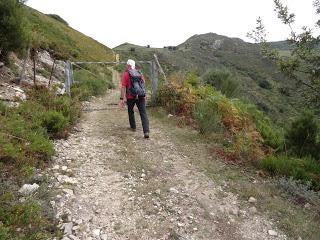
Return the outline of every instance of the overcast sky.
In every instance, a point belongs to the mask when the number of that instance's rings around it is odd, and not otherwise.
[[[123,43],[128,42],[140,45],[145,45],[149,44],[153,47],[161,47],[171,45],[177,45],[183,42],[188,38],[195,34],[201,34],[211,32],[231,37],[238,37],[244,40],[249,41],[246,37],[247,32],[254,28],[257,17],[261,16],[268,30],[268,39],[273,41],[285,39],[288,36],[289,30],[281,24],[274,11],[274,5],[272,0],[165,0],[158,1],[146,0],[109,0],[105,1],[101,0],[29,0],[26,4],[44,13],[53,13],[59,15],[68,22],[70,26],[87,35],[110,47],[114,47]],[[295,27],[298,31],[303,25],[314,26],[317,19],[314,8],[312,6],[313,0],[283,0],[284,3],[288,5],[290,11],[296,13],[296,21]]]

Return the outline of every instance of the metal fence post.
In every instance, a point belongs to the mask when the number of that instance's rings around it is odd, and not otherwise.
[[[73,68],[73,64],[72,63],[68,63],[70,64],[70,79],[71,87],[74,83]]]
[[[68,94],[70,94],[70,63],[68,60],[65,64],[65,74],[66,78],[65,83],[65,89]]]

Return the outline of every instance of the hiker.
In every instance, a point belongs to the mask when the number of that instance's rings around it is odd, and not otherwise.
[[[136,130],[136,125],[134,113],[134,105],[136,104],[138,108],[140,115],[144,134],[144,138],[149,138],[149,123],[146,111],[146,97],[145,80],[143,75],[140,71],[135,68],[135,61],[130,59],[127,62],[127,70],[123,73],[120,100],[119,106],[123,107],[125,106],[125,102],[124,98],[126,97],[128,109],[129,122],[131,130],[134,131]]]

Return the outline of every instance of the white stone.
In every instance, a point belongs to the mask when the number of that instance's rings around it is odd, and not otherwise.
[[[178,194],[180,192],[178,190],[172,187],[173,188],[171,188],[168,190],[172,193]]]
[[[62,166],[61,170],[62,168],[62,171],[66,171],[68,169],[67,166]]]
[[[72,233],[73,223],[71,222],[67,223],[65,223],[64,226],[64,233],[68,235],[72,235]]]
[[[58,165],[56,165],[51,169],[55,170],[59,170],[60,166]]]
[[[77,184],[75,183],[79,182],[74,178],[69,177],[65,175],[59,175],[57,178],[57,180],[61,183]]]
[[[268,230],[268,234],[271,236],[278,236],[278,233],[276,231],[272,230]]]
[[[68,237],[73,240],[81,240],[79,238],[73,235],[69,235]]]
[[[101,240],[108,240],[108,236],[106,234],[102,234],[100,237]]]
[[[26,184],[21,187],[19,191],[19,193],[20,193],[26,196],[27,195],[29,195],[36,191],[39,187],[39,185],[35,183],[31,185],[30,184]]]
[[[100,231],[102,230],[98,229],[94,229],[93,232],[94,236],[99,236],[100,235]]]
[[[258,200],[253,197],[250,197],[248,201],[250,203],[256,203],[257,201]]]
[[[78,225],[79,225],[83,223],[83,220],[81,219],[79,219],[74,222]]]
[[[178,227],[183,227],[185,225],[183,223],[179,222],[177,223]]]
[[[74,194],[73,190],[69,189],[63,189],[63,192],[67,194],[68,195],[73,196]]]

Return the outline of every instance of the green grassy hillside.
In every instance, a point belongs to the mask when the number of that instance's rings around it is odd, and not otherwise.
[[[255,44],[248,43],[236,38],[230,38],[212,33],[195,35],[180,45],[174,50],[170,47],[158,49],[138,46],[127,43],[118,46],[114,50],[119,53],[123,59],[130,57],[137,59],[142,59],[147,60],[152,58],[153,53],[157,54],[164,69],[168,74],[178,71],[186,71],[194,70],[201,76],[209,69],[216,68],[230,70],[236,78],[240,85],[240,93],[238,97],[252,101],[262,110],[270,116],[277,122],[283,124],[284,120],[295,113],[297,104],[298,94],[292,81],[284,77],[279,71],[276,65],[264,58],[260,53],[258,46]]]
[[[32,29],[35,35],[35,39],[39,40],[40,48],[48,50],[53,50],[55,54],[65,59],[78,60],[94,61],[95,60],[99,61],[103,60],[107,61],[109,60],[113,60],[113,53],[111,49],[107,47],[93,39],[77,31],[70,27],[66,24],[54,18],[41,13],[33,9],[28,7],[27,10],[28,12],[27,17],[30,23]]]

